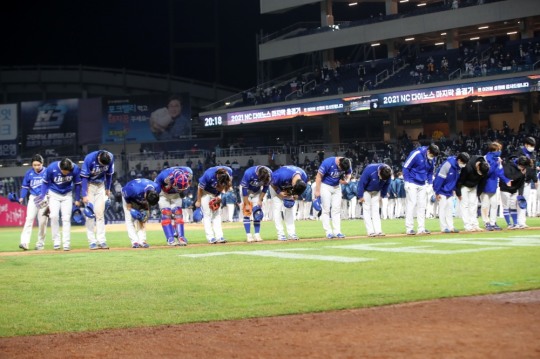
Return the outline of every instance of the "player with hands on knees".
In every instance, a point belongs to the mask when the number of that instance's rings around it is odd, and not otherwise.
[[[278,236],[278,240],[285,241],[289,239],[294,240],[300,239],[296,234],[295,225],[295,219],[296,199],[306,190],[308,178],[304,170],[295,166],[283,166],[278,169],[273,171],[269,190],[272,203],[273,218]],[[288,236],[285,236],[283,225],[284,219]]]
[[[344,157],[328,157],[320,164],[315,181],[315,198],[321,197],[321,205],[322,209],[320,218],[328,239],[337,238],[345,238],[341,231],[341,212],[342,192],[341,185],[347,185],[351,179],[352,169],[351,159]]]
[[[369,164],[363,171],[357,186],[357,198],[359,203],[363,204],[363,209],[364,221],[368,235],[372,237],[385,235],[382,231],[381,217],[379,211],[381,198],[387,195],[391,180],[392,170],[388,165],[381,163]]]
[[[263,201],[268,191],[269,185],[272,178],[272,170],[265,166],[252,166],[245,171],[240,183],[242,198],[242,204],[243,222],[247,237],[247,242],[262,241],[260,233],[261,221],[263,216],[262,207]],[[251,218],[253,219],[254,234],[251,233]]]
[[[133,248],[148,248],[146,229],[146,224],[152,206],[156,205],[160,199],[161,188],[156,182],[144,178],[131,180],[122,188],[122,201],[127,231],[132,247]]]
[[[104,150],[101,150],[92,152],[85,156],[81,169],[81,193],[82,201],[86,208],[86,213],[92,214],[88,216],[85,222],[87,232],[87,236],[90,248],[102,247],[106,247],[105,220],[106,203],[109,198],[112,184],[112,177],[114,173],[114,157],[112,153]]]
[[[48,207],[44,206],[38,207],[35,202],[36,197],[40,197],[41,193],[41,187],[46,168],[43,166],[44,160],[41,155],[35,154],[31,160],[32,168],[26,172],[21,185],[20,196],[11,193],[10,199],[14,202],[22,204],[29,194],[25,223],[21,234],[19,248],[28,251],[31,238],[33,224],[36,217],[38,221],[38,236],[35,250],[44,250],[46,232],[48,217],[47,218]]]
[[[63,250],[67,251],[71,250],[71,219],[73,203],[73,196],[75,199],[75,205],[80,207],[80,190],[81,186],[80,169],[78,165],[73,163],[69,158],[63,158],[62,160],[51,163],[47,168],[44,175],[41,188],[41,194],[35,198],[35,204],[43,204],[48,198],[49,214],[53,243],[53,249],[57,250],[61,249],[63,243]],[[60,213],[62,220],[62,233],[60,233]],[[105,245],[102,249],[107,249],[109,248]]]
[[[187,191],[191,185],[193,176],[192,168],[181,166],[166,168],[158,174],[154,181],[161,189],[159,201],[159,206],[161,213],[161,223],[168,245],[173,246],[186,246],[188,241],[185,235],[183,210],[182,201],[187,196]]]
[[[197,198],[194,206],[202,209],[203,215],[202,221],[204,226],[206,240],[211,244],[227,242],[223,234],[221,214],[221,194],[227,192],[232,186],[232,168],[225,166],[216,166],[207,169],[199,179]]]

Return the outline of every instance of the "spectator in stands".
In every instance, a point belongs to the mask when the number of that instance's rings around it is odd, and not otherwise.
[[[435,159],[440,153],[439,147],[433,143],[428,146],[422,146],[412,151],[409,155],[403,167],[403,172],[405,184],[406,198],[406,233],[409,235],[422,234],[430,234],[431,232],[425,228],[426,203],[427,184],[432,184]],[[414,216],[415,212],[417,220],[417,233],[414,229]]]

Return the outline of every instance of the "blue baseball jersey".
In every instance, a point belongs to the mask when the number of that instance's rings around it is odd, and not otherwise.
[[[161,190],[160,186],[155,182],[151,180],[143,178],[139,178],[129,181],[122,189],[122,195],[126,203],[132,204],[136,204],[140,206],[146,206],[147,202],[145,198],[146,193],[152,190],[156,191],[159,194]]]
[[[446,197],[451,197],[458,181],[460,176],[460,170],[456,156],[451,156],[442,164],[437,173],[433,182],[433,187],[434,193],[438,195],[442,195]]]
[[[339,185],[339,182],[342,175],[347,175],[352,173],[352,169],[350,168],[346,171],[341,170],[336,163],[336,157],[329,157],[324,160],[319,167],[318,172],[322,177],[322,183],[329,185],[334,187]]]
[[[112,182],[112,177],[114,173],[114,157],[112,153],[106,151],[111,158],[111,163],[107,165],[100,164],[98,160],[99,153],[104,151],[101,150],[92,152],[85,156],[85,158],[81,168],[80,174],[82,182],[81,194],[84,198],[87,194],[88,182],[93,183],[105,183],[105,189],[110,190]]]
[[[405,182],[409,182],[414,183],[418,185],[425,185],[427,181],[427,183],[431,184],[433,180],[434,160],[429,160],[427,157],[428,146],[422,146],[417,149],[412,151],[409,155],[403,167],[403,174]]]
[[[306,174],[304,170],[298,167],[290,165],[291,166],[283,166],[276,170],[272,174],[272,179],[271,183],[275,188],[277,194],[281,193],[284,189],[288,189],[292,188],[292,180],[295,175],[299,174],[302,180],[307,183],[308,179]]]
[[[199,183],[198,187],[209,193],[214,194],[212,195],[217,196],[221,193],[217,189],[217,181],[216,174],[217,170],[222,168],[227,170],[226,171],[232,179],[232,168],[225,166],[216,166],[210,168],[205,171],[203,175],[199,179]]]
[[[39,173],[34,170],[33,168],[28,170],[25,175],[23,179],[21,187],[20,198],[26,198],[29,192],[32,195],[39,196],[41,193],[41,188],[44,176],[46,171],[46,167],[43,167]]]
[[[163,192],[171,194],[177,193],[181,192],[177,190],[177,188],[172,186],[172,176],[173,172],[177,171],[181,171],[187,174],[191,181],[193,177],[193,172],[191,168],[184,166],[175,166],[162,170],[154,180],[160,187]]]
[[[41,190],[41,195],[47,194],[49,190],[56,193],[64,195],[70,192],[75,188],[75,199],[79,201],[79,195],[81,183],[80,172],[80,168],[77,164],[73,164],[73,169],[66,176],[61,172],[60,165],[60,161],[55,161],[48,166],[44,175]]]
[[[504,181],[502,182],[507,183],[511,180],[504,175],[504,171],[502,163],[499,164],[500,152],[496,151],[497,152],[489,152],[484,156],[490,167],[488,174],[482,189],[481,188],[482,192],[490,194],[496,193],[499,186],[499,180]]]
[[[357,198],[359,199],[364,197],[364,192],[367,191],[369,192],[376,191],[380,192],[381,197],[386,197],[391,180],[391,177],[387,180],[381,180],[378,174],[378,171],[381,166],[386,166],[383,164],[379,163],[377,164],[371,164],[366,167],[362,173],[361,177],[357,185]]]
[[[272,176],[272,170],[265,166],[252,166],[245,171],[240,184],[242,187],[242,195],[247,196],[249,192],[258,193],[262,190],[263,193],[267,193],[269,185],[270,184],[264,185],[260,182],[258,177],[257,172],[261,167],[266,168]]]

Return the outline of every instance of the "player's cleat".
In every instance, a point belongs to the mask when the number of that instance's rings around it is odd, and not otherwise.
[[[44,246],[42,245],[38,245],[40,244],[36,245],[35,250],[39,250],[37,251],[41,250],[44,250]]]
[[[495,223],[492,227],[495,231],[499,231],[503,229],[502,228],[496,224]]]
[[[416,232],[414,230],[410,230],[405,234],[410,235],[416,235]]]
[[[218,239],[217,242],[218,243],[227,243],[227,240],[224,238],[222,237]]]
[[[176,244],[176,241],[174,237],[172,237],[167,240],[167,244],[170,246],[176,246],[177,242]]]
[[[148,248],[150,247],[148,243],[146,242],[142,242],[140,246],[143,248]]]
[[[509,224],[507,228],[507,229],[512,230],[518,229],[517,228],[516,226],[518,225],[510,224]]]
[[[377,233],[376,234],[377,237],[382,237],[386,236],[386,234],[382,232],[379,232]]]
[[[60,250],[61,246],[59,245],[54,245],[53,248],[55,250]]]
[[[139,243],[136,242],[132,244],[132,248],[140,248],[141,247]]]
[[[21,244],[23,243],[19,244],[19,248],[25,251],[28,250],[28,245],[26,244]]]
[[[336,234],[336,236],[338,239],[342,239],[345,238],[345,235],[341,233],[337,233],[339,234]]]
[[[429,230],[425,229],[423,231],[419,231],[418,234],[431,234],[431,232]]]
[[[489,223],[488,222],[485,226],[485,229],[488,231],[494,231],[494,227]]]
[[[98,249],[98,245],[95,243],[90,243],[89,248],[90,250],[94,250]]]
[[[278,235],[278,236],[277,240],[280,241],[287,241],[287,239],[285,235]]]
[[[369,232],[368,237],[376,237],[376,234],[374,233],[370,233]]]
[[[187,239],[186,241],[183,237],[179,237],[177,240],[177,241],[176,245],[179,246],[187,246]]]
[[[100,243],[99,246],[100,249],[109,249],[109,248],[106,242],[102,242],[104,243]]]
[[[441,232],[443,233],[447,233],[445,234],[450,233],[452,232],[447,228],[446,228]]]
[[[288,236],[288,239],[291,240],[299,240],[299,238],[296,234],[292,234]]]
[[[216,244],[217,242],[218,241],[214,238],[210,238],[212,239],[208,240],[208,243],[211,244]]]
[[[333,233],[328,233],[327,235],[326,233],[326,238],[328,239],[332,239],[336,237]]]
[[[251,243],[255,241],[255,239],[254,239],[252,234],[250,232],[249,234],[248,232],[246,241],[249,243]]]
[[[65,251],[69,251],[72,249],[68,246],[66,247],[64,247],[63,250]]]
[[[256,242],[260,242],[264,240],[261,238],[260,233],[255,233],[254,236],[254,238]]]

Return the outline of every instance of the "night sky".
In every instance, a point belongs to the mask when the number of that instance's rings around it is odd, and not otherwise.
[[[2,49],[0,59],[0,66],[23,65],[80,65],[134,70],[177,75],[207,82],[214,82],[244,90],[257,84],[257,73],[256,34],[269,34],[296,23],[305,21],[320,22],[319,4],[305,6],[279,15],[260,15],[259,0],[213,0],[201,1],[179,0],[109,0],[75,1],[71,0],[45,1],[20,1],[5,1],[2,5],[0,25]],[[335,3],[335,20],[353,20],[370,15],[365,7],[350,8],[343,3]],[[172,68],[170,58],[170,36],[177,44],[173,51],[177,56]],[[175,17],[174,26],[170,30],[169,21],[169,12]],[[169,11],[171,2],[173,9]]]

